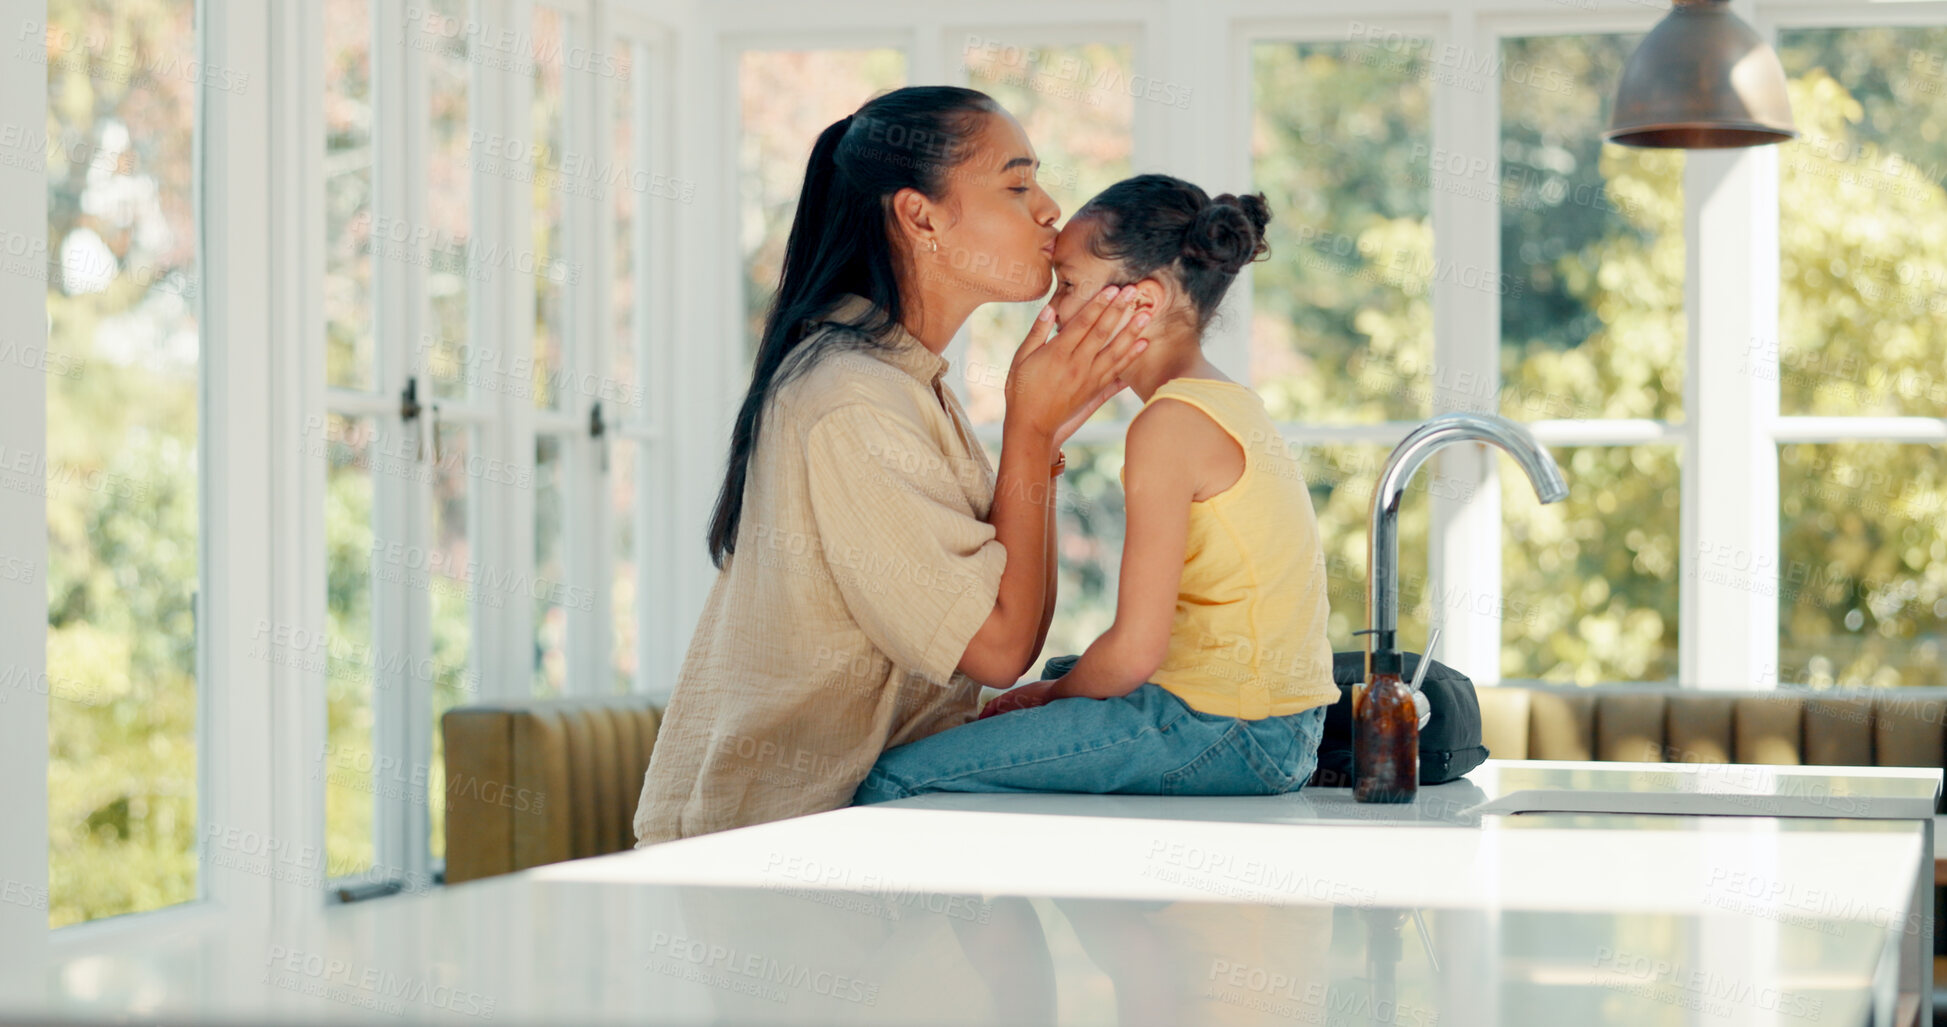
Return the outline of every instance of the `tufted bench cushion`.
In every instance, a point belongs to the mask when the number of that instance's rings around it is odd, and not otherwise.
[[[1789,689],[1759,692],[1689,690],[1657,685],[1623,684],[1583,687],[1522,682],[1479,688],[1484,740],[1493,758],[1869,766],[1942,766],[1947,750],[1947,687],[1813,691]]]
[[[1494,759],[1524,759],[1872,766],[1942,766],[1947,749],[1947,687],[1833,690],[1705,691],[1650,684],[1556,685],[1522,681],[1478,688],[1484,741]],[[447,870],[448,883],[633,847],[633,815],[660,719],[660,704],[645,696],[516,701],[457,708],[443,717],[447,779]]]
[[[449,884],[565,860],[625,850],[634,846],[633,815],[660,723],[661,705],[646,696],[618,696],[540,700],[467,706],[448,711],[441,720],[446,778],[446,880]]]

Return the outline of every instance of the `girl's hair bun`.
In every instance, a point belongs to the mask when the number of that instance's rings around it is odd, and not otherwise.
[[[1242,196],[1222,194],[1199,208],[1186,231],[1181,258],[1187,263],[1216,268],[1228,275],[1234,275],[1245,265],[1269,252],[1264,238],[1264,230],[1271,217],[1270,209],[1262,193]]]
[[[1202,188],[1178,178],[1151,172],[1118,182],[1087,202],[1070,221],[1094,221],[1095,229],[1087,238],[1090,253],[1115,265],[1115,281],[1133,282],[1158,273],[1171,275],[1182,287],[1194,310],[1196,327],[1201,332],[1210,321],[1240,268],[1268,252],[1263,232],[1272,215],[1263,194],[1240,197],[1228,194],[1212,199]]]

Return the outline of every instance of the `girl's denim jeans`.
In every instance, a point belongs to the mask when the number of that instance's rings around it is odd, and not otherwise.
[[[1123,697],[1109,699],[1067,698],[969,723],[884,752],[856,791],[853,805],[883,802],[927,792],[1050,792],[1228,796],[1281,794],[1300,790],[1315,771],[1326,706],[1255,721],[1197,712],[1160,685],[1145,683]],[[1074,665],[1077,655],[1047,660],[1041,677],[1058,678]]]

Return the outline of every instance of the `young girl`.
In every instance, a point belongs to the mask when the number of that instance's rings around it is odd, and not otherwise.
[[[1303,476],[1255,391],[1224,376],[1201,352],[1201,336],[1240,268],[1267,252],[1262,232],[1271,217],[1262,196],[1210,198],[1193,184],[1160,174],[1119,182],[1086,204],[1059,234],[1054,254],[1057,283],[1052,305],[1057,321],[1068,317],[1105,284],[1134,286],[1137,308],[1151,312],[1148,349],[1120,376],[1146,402],[1128,427],[1124,471],[1127,523],[1115,621],[1081,656],[1048,660],[1041,680],[1001,694],[975,721],[884,752],[853,796],[857,805],[933,791],[988,792],[1026,791],[1214,795],[1278,794],[1299,790],[1314,771],[1326,708],[1338,699],[1327,631],[1327,582],[1314,510]]]

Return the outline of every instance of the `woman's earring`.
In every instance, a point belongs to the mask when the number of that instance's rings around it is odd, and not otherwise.
[[[929,241],[930,247],[928,252],[937,253],[939,249],[937,238],[930,238]]]

